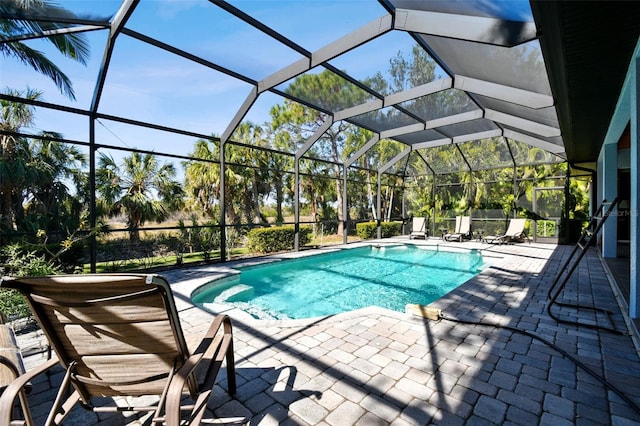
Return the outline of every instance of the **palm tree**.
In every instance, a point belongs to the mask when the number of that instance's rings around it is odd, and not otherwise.
[[[129,156],[124,158],[122,164],[118,165],[112,157],[104,154],[100,156],[99,165],[96,172],[96,187],[102,197],[101,202],[110,218],[125,213],[129,230],[130,241],[135,242],[140,241],[139,228],[147,222],[152,220],[159,222],[166,219],[170,213],[177,210],[182,205],[182,190],[178,182],[174,180],[176,173],[174,166],[170,163],[160,164],[155,155],[134,152]]]
[[[220,180],[219,166],[218,164],[220,156],[217,145],[211,141],[200,139],[195,143],[193,152],[189,156],[209,161],[204,162],[195,160],[188,161],[183,163],[185,171],[185,189],[191,209],[199,211],[205,216],[210,218],[214,218],[216,214],[215,210],[220,196],[219,180]],[[235,221],[235,212],[232,205],[227,208],[227,214],[233,214],[232,220]]]
[[[37,138],[28,138],[17,135],[23,127],[29,127],[33,122],[33,106],[0,99],[0,231],[5,232],[19,231],[24,232],[34,232],[39,229],[50,231],[60,231],[77,228],[80,220],[80,213],[83,209],[82,202],[76,197],[70,195],[68,185],[73,182],[79,195],[86,180],[86,174],[80,170],[86,163],[86,157],[75,147],[55,141],[61,137],[57,134],[44,132]],[[7,94],[32,100],[40,100],[41,93],[30,89],[25,92],[8,90]]]
[[[63,231],[69,232],[81,228],[81,222],[86,219],[88,200],[83,198],[88,177],[82,168],[87,162],[86,155],[75,146],[54,141],[53,139],[59,139],[61,135],[50,132],[44,132],[39,139],[30,140],[29,147],[32,160],[30,167],[33,171],[34,180],[28,190],[28,202],[24,202],[26,215],[24,223],[32,227],[24,230],[34,232],[40,228],[51,233]],[[75,188],[75,195],[71,195],[68,186],[72,184]]]
[[[29,171],[28,162],[28,144],[26,139],[10,134],[19,132],[22,127],[27,127],[33,123],[34,117],[34,107],[24,104],[0,100],[0,131],[4,132],[0,134],[0,229],[7,231],[14,230],[16,214],[14,207],[19,196],[26,183]],[[41,97],[41,93],[28,88],[26,94],[8,89],[7,94],[14,96],[24,95],[27,99],[36,100]]]
[[[71,18],[77,17],[71,12],[45,0],[1,0],[0,6],[0,36],[9,42],[0,43],[0,53],[5,57],[13,57],[38,72],[52,79],[61,92],[71,99],[75,100],[75,96],[70,79],[52,62],[45,55],[17,39],[22,36],[64,29],[68,25],[46,20],[33,20],[21,18],[29,15],[50,17]],[[84,34],[78,33],[58,33],[54,33],[45,37],[61,54],[85,65],[89,55],[89,44]]]
[[[263,221],[260,209],[262,199],[270,192],[268,170],[268,156],[263,150],[252,150],[244,146],[239,146],[232,144],[227,144],[225,148],[225,210],[226,214],[225,219],[229,224],[239,224],[242,217],[249,223],[259,223]],[[192,207],[206,216],[214,218],[221,197],[220,178],[220,168],[217,163],[220,158],[220,145],[203,139],[196,141],[191,157],[208,160],[204,162],[194,160],[183,163],[185,170],[185,189]],[[233,137],[246,145],[267,146],[267,141],[262,127],[250,122],[245,122],[240,124]]]
[[[195,158],[208,161],[202,161],[193,160],[182,163],[185,170],[185,188],[191,208],[200,212],[205,216],[215,219],[222,192],[220,185],[220,168],[217,163],[220,158],[220,150],[219,145],[211,141],[201,139],[195,142],[194,150],[190,155]],[[246,189],[245,180],[241,173],[245,169],[226,165],[225,170],[225,220],[230,224],[239,224],[243,207],[240,202]],[[226,149],[230,150],[234,147],[229,145]]]
[[[293,158],[289,156],[274,154],[269,158],[269,167],[268,172],[271,176],[269,181],[272,182],[276,205],[276,223],[281,224],[284,222],[283,207],[287,190],[292,186],[292,177],[290,172],[294,167],[293,162]],[[288,132],[281,129],[267,129],[271,132],[268,137],[271,148],[286,152],[292,144],[291,139],[292,135]]]
[[[240,206],[248,223],[262,223],[263,219],[260,209],[263,198],[270,192],[268,167],[269,155],[261,149],[251,150],[245,147],[230,145],[228,151],[228,161],[232,163],[249,165],[251,167],[234,168],[238,184],[242,186],[240,202]],[[248,145],[262,147],[267,146],[268,142],[265,135],[265,129],[258,125],[251,122],[242,122],[233,134],[233,139]]]

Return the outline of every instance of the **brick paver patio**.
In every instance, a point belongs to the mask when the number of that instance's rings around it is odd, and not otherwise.
[[[219,417],[248,416],[251,425],[479,425],[502,424],[525,425],[624,425],[639,424],[640,412],[553,348],[532,337],[537,336],[551,342],[621,390],[634,403],[640,406],[640,359],[633,337],[555,321],[546,312],[547,290],[572,247],[536,244],[491,245],[474,242],[448,243],[433,239],[413,243],[479,249],[491,265],[476,277],[432,304],[449,317],[500,324],[508,329],[443,320],[434,321],[373,307],[323,318],[285,321],[258,321],[232,311],[238,386],[237,398],[231,398],[222,379],[208,405]],[[628,329],[598,253],[591,250],[561,295],[561,300],[592,304],[612,310],[612,325],[606,316],[572,308],[555,309],[560,317]],[[185,335],[196,336],[205,331],[212,315],[190,304],[185,294],[229,268],[230,264],[222,268],[213,266],[169,271],[164,274],[173,284]],[[81,425],[148,424],[148,417],[96,414],[76,409],[66,424]],[[61,372],[35,382],[30,398],[39,425],[54,396],[52,385],[61,379]],[[22,347],[33,346],[37,333],[19,336]],[[43,361],[42,355],[27,356],[27,368]]]

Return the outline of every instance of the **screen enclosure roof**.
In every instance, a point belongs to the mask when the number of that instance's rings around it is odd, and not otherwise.
[[[417,157],[435,174],[567,161],[567,143],[575,150],[575,141],[567,141],[557,112],[562,110],[558,74],[550,78],[546,70],[556,71],[563,64],[549,63],[543,49],[553,44],[543,36],[529,2],[468,0],[459,2],[396,0],[273,2],[205,0],[177,2],[104,0],[97,11],[93,2],[69,1],[59,3],[75,16],[42,16],[37,11],[9,14],[6,18],[57,24],[57,32],[87,34],[93,59],[84,67],[71,68],[76,100],[70,100],[47,89],[47,101],[33,103],[52,118],[50,128],[71,140],[90,141],[90,125],[77,114],[99,120],[94,127],[96,144],[187,156],[193,147],[188,142],[195,137],[249,145],[261,145],[241,130],[243,122],[265,123],[274,107],[290,101],[318,115],[317,127],[297,130],[302,139],[274,148],[301,158],[320,154],[311,154],[312,148],[323,143],[331,129],[347,124],[366,130],[367,139],[353,152],[342,154],[342,163],[353,166],[382,140],[390,141],[395,156],[373,165],[376,170],[397,171],[400,161]],[[19,41],[37,47],[44,33],[5,34],[3,43]],[[41,80],[25,70],[11,85],[34,85]],[[321,75],[331,87],[304,86],[299,80],[317,81]],[[548,20],[544,4],[533,4],[536,15]]]

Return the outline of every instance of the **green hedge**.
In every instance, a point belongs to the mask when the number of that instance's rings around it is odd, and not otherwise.
[[[356,224],[356,230],[357,236],[363,239],[373,239],[377,238],[377,222],[364,222]],[[394,236],[402,235],[402,222],[381,222],[381,228],[382,238],[386,238]]]
[[[291,250],[294,250],[295,230],[293,226],[276,226],[278,227],[258,228],[252,229],[247,235],[247,246],[250,251],[256,253],[266,253]],[[300,239],[299,243],[301,247],[309,243],[311,239],[312,230],[310,226],[300,226]]]

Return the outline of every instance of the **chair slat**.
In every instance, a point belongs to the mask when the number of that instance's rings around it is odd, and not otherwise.
[[[47,310],[54,315],[57,322],[64,323],[124,323],[161,320],[168,320],[166,309],[159,297],[158,300],[149,299],[141,300],[140,303],[134,304],[115,306],[102,306],[87,308],[53,309]]]
[[[165,323],[152,322],[154,323],[138,323],[128,326],[121,324],[105,325],[95,324],[55,326],[55,329],[59,331],[59,338],[66,348],[81,356],[109,353],[168,353],[179,354],[178,349],[171,328]]]
[[[112,355],[86,356],[82,357],[82,365],[78,365],[75,370],[79,375],[103,380],[106,384],[131,382],[163,375],[167,376],[174,366],[173,359],[167,354],[123,354],[119,355]],[[166,378],[128,385],[96,386],[89,384],[83,384],[93,396],[140,395],[161,393],[166,383]],[[126,366],[124,373],[122,366]]]

